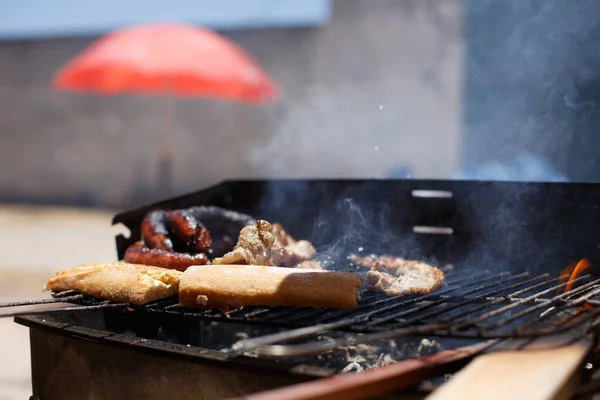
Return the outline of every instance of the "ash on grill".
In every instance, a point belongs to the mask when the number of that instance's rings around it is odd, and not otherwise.
[[[328,350],[316,356],[325,368],[339,369],[341,363],[348,363],[345,367],[341,369],[341,372],[359,372],[391,364],[401,360],[434,354],[444,350],[441,344],[434,339],[426,339],[402,340],[387,340],[379,344],[358,344],[354,346],[346,346],[332,350]],[[322,341],[332,340],[328,337],[318,337],[317,340]]]

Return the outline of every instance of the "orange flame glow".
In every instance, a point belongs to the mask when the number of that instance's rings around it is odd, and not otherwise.
[[[573,286],[574,280],[586,270],[592,266],[592,265],[587,259],[583,259],[578,262],[570,264],[566,269],[561,272],[561,280],[568,282],[565,288],[564,292],[567,292],[571,290]]]

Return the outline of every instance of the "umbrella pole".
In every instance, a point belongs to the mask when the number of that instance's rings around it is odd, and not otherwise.
[[[161,103],[162,124],[161,141],[159,149],[158,180],[159,184],[158,191],[159,189],[158,198],[164,198],[169,197],[172,193],[172,181],[173,145],[172,140],[173,136],[172,132],[173,128],[174,96],[167,96]]]

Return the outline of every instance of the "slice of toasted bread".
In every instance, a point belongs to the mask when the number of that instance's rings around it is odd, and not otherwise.
[[[183,272],[157,267],[119,262],[113,263],[105,263],[85,264],[74,268],[58,271],[55,277],[49,279],[45,285],[43,290],[62,291],[71,290],[95,297],[121,302],[139,305],[176,295],[178,291],[180,277]]]
[[[289,306],[323,308],[350,308],[357,307],[357,301],[360,295],[361,279],[358,275],[346,272],[250,265],[220,265],[218,266],[192,266],[183,273],[179,293],[180,304],[187,307],[216,308],[224,311],[246,306]]]

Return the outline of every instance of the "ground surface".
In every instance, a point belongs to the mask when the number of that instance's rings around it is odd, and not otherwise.
[[[0,302],[49,297],[41,289],[46,279],[58,269],[74,266],[80,263],[109,261],[116,260],[114,235],[120,230],[109,225],[113,212],[79,210],[73,209],[0,206],[0,240],[2,252],[0,258]],[[27,399],[31,394],[29,341],[27,328],[14,323],[11,318],[0,319],[0,400]]]

